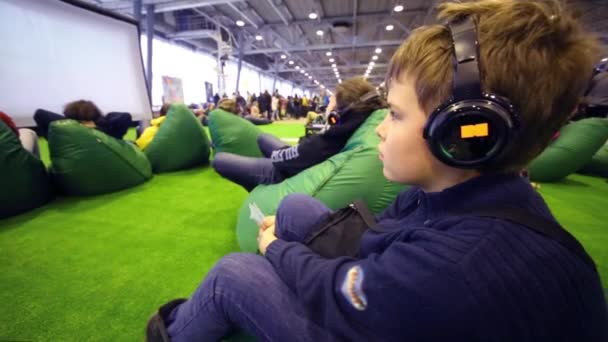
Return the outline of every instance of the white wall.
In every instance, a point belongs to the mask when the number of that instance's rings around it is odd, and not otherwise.
[[[182,79],[185,104],[205,102],[205,94],[204,81],[213,83],[214,94],[218,92],[216,58],[211,55],[200,52],[196,52],[184,47],[156,38],[153,41],[153,75],[152,102],[154,106],[162,106],[162,76],[176,77]],[[244,96],[247,92],[258,95],[265,90],[272,92],[274,80],[273,76],[269,75],[246,63],[242,63],[239,91]],[[236,90],[236,86],[238,66],[237,61],[233,59],[226,62],[224,67],[225,81],[225,92],[229,97]],[[283,96],[292,95],[293,83],[278,78],[275,86]],[[147,42],[144,34],[141,41],[141,47],[144,60],[147,53]]]

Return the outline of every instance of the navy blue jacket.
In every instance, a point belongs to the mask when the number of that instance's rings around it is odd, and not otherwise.
[[[470,341],[608,341],[608,321],[603,291],[597,273],[577,256],[558,243],[516,223],[498,219],[447,215],[446,211],[459,212],[491,206],[516,206],[554,220],[544,201],[522,177],[505,176],[482,176],[437,193],[426,193],[417,188],[401,193],[391,206],[378,216],[378,225],[387,232],[366,231],[360,243],[361,255],[359,259],[350,258],[324,259],[300,243],[277,240],[268,245],[266,255],[282,279],[302,301],[312,319],[333,333],[337,340],[360,341],[426,341],[435,340]]]

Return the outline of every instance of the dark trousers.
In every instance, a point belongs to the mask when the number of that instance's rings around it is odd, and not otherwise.
[[[221,176],[230,180],[244,187],[248,192],[260,184],[274,184],[280,182],[284,179],[279,170],[275,168],[270,158],[272,151],[289,146],[281,140],[269,134],[259,134],[257,141],[258,145],[265,158],[257,158],[241,156],[236,154],[228,153],[220,153],[216,154],[212,162],[212,166]]]

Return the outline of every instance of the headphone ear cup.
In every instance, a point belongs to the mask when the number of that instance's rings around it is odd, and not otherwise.
[[[424,130],[424,136],[432,153],[437,159],[450,166],[464,168],[475,168],[496,159],[504,149],[507,143],[511,140],[514,129],[514,124],[510,114],[503,106],[497,103],[483,100],[465,100],[447,104],[437,109],[429,118]]]
[[[338,125],[340,122],[340,115],[338,112],[334,111],[333,111],[328,115],[328,119],[327,120],[329,125],[331,126]]]

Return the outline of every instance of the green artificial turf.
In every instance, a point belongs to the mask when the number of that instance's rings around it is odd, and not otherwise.
[[[189,296],[216,261],[224,255],[238,250],[235,234],[237,211],[248,194],[239,187],[223,179],[210,167],[157,175],[152,180],[138,187],[102,196],[59,198],[43,207],[0,222],[0,341],[143,341],[145,323],[158,306],[173,298]],[[542,185],[540,191],[557,217],[583,244],[596,261],[606,288],[608,283],[608,226],[608,183],[602,179],[572,174],[564,182]],[[297,138],[303,134],[302,124],[284,125],[273,124],[259,127],[280,137]],[[48,159],[47,143],[42,140],[40,145],[43,159]]]
[[[280,138],[290,138],[292,139],[302,137],[305,133],[305,126],[303,123],[299,124],[291,124],[273,123],[275,124],[257,126],[266,133],[268,133]]]

